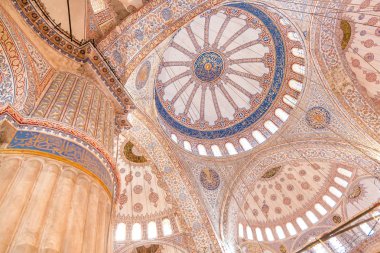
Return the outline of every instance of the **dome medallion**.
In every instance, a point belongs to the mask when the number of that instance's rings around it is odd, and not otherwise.
[[[218,54],[214,52],[205,52],[201,54],[200,54],[194,63],[193,70],[198,79],[204,82],[212,82],[216,80],[220,77],[223,70],[224,66],[223,58]]]
[[[290,79],[302,85],[303,76],[292,71],[292,64],[303,65],[303,59],[298,59],[289,53],[293,47],[303,50],[300,41],[290,41],[287,35],[295,31],[287,20],[278,11],[263,5],[254,5],[246,3],[231,3],[208,11],[198,16],[176,33],[163,54],[155,85],[155,103],[163,128],[174,141],[182,143],[188,142],[187,150],[200,154],[200,150],[195,151],[192,147],[204,145],[204,154],[226,153],[225,143],[234,143],[235,153],[249,149],[261,142],[255,137],[254,132],[260,130],[260,134],[265,139],[275,132],[282,124],[297,101],[300,90],[291,89],[289,83]],[[238,140],[244,137],[244,144],[236,144],[236,135],[239,135]],[[215,145],[219,147],[220,152],[210,149]],[[275,110],[280,111],[284,117],[276,115]]]

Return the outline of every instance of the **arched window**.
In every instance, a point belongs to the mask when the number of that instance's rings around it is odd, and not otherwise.
[[[168,236],[172,234],[172,229],[170,220],[167,218],[166,218],[162,220],[162,226],[163,234],[164,236]]]
[[[308,227],[304,220],[300,217],[299,216],[296,220],[296,221],[298,225],[301,229],[302,230],[306,230]]]
[[[273,122],[268,120],[268,122],[267,120],[264,124],[264,127],[268,130],[273,134],[278,130],[278,128]]]
[[[326,210],[321,204],[317,203],[316,205],[315,203],[315,208],[321,215],[325,215],[327,212]]]
[[[132,229],[132,233],[131,237],[133,241],[137,241],[142,239],[142,229],[141,224],[137,223],[135,223],[134,225],[133,223]]]
[[[293,64],[292,66],[292,70],[296,73],[301,75],[305,75],[306,69],[305,71],[305,66],[297,64]]]
[[[342,168],[338,168],[337,170],[338,172],[339,173],[345,176],[350,178],[352,176],[352,172],[346,169]]]
[[[289,25],[290,24],[288,20],[285,18],[281,18],[280,21],[281,24],[285,26]]]
[[[252,135],[258,143],[263,143],[266,139],[263,134],[259,131],[256,130],[252,132]]]
[[[289,114],[282,109],[281,108],[277,108],[275,111],[275,115],[283,122],[284,122],[288,119],[289,115]]]
[[[238,153],[237,152],[233,144],[228,142],[228,143],[225,144],[225,146],[227,150],[227,151],[230,155],[234,155]]]
[[[302,49],[296,48],[292,48],[291,51],[293,55],[297,57],[304,58],[305,56],[304,50]]]
[[[202,144],[200,144],[196,147],[198,148],[198,153],[201,155],[206,156],[207,154],[207,152],[205,148]]]
[[[334,195],[339,198],[342,196],[342,192],[340,191],[336,188],[332,186],[330,188],[329,186],[329,191]]]
[[[246,229],[247,239],[252,240],[253,240],[253,234],[252,230],[250,226],[247,226]]]
[[[216,145],[212,145],[211,147],[212,153],[213,151],[214,156],[218,157],[222,156],[222,154],[219,147]]]
[[[189,151],[193,151],[192,150],[190,143],[188,141],[184,141],[183,145],[184,143],[184,148]]]
[[[284,239],[285,237],[284,231],[283,231],[282,227],[278,226],[276,226],[275,231],[276,229],[276,233],[279,239]]]
[[[297,103],[297,100],[291,96],[287,94],[285,95],[284,95],[283,99],[284,103],[288,105],[293,108],[294,108]]]
[[[298,34],[294,32],[289,32],[287,35],[290,40],[296,41],[300,41],[300,38]]]
[[[335,177],[334,180],[335,182],[345,188],[348,186],[348,182],[344,180],[339,177]]]
[[[336,203],[333,199],[326,195],[324,195],[323,198],[324,202],[328,204],[330,207],[334,207]]]
[[[265,228],[266,238],[267,236],[268,241],[274,241],[274,237],[272,232],[270,228]]]
[[[260,228],[256,228],[255,230],[256,234],[256,237],[258,241],[263,241],[263,236]]]
[[[126,224],[122,223],[118,223],[116,228],[115,235],[115,240],[118,241],[125,241],[126,239]]]
[[[310,222],[314,224],[318,222],[318,219],[312,211],[307,211],[306,214],[307,218],[311,221]]]
[[[176,143],[178,143],[178,140],[176,135],[175,134],[171,134],[171,139]]]
[[[244,238],[244,229],[242,224],[240,222],[238,225],[238,234],[239,238]]]
[[[252,149],[252,146],[246,138],[241,138],[239,141],[239,142],[245,151]]]
[[[289,87],[296,91],[301,92],[303,87],[303,84],[295,80],[291,79],[289,82]]]
[[[148,228],[147,226],[148,232],[147,230],[148,234],[148,239],[152,239],[157,238],[157,229],[156,222],[152,221],[148,223]]]
[[[286,224],[286,227],[290,235],[292,235],[292,236],[297,234],[297,232],[294,227],[292,223],[290,223],[290,222]]]

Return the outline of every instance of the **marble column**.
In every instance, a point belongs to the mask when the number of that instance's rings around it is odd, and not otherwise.
[[[84,252],[82,253],[95,252],[107,253],[112,251],[109,242],[108,226],[110,219],[111,199],[104,188],[96,179],[77,168],[60,161],[34,155],[14,154],[2,154],[0,149],[0,252],[33,253]]]
[[[41,228],[46,216],[47,212],[48,205],[58,177],[60,169],[57,165],[53,164],[48,164],[44,166],[39,176],[34,190],[30,199],[30,203],[34,203],[27,207],[22,219],[21,225],[15,238],[15,246],[13,252],[19,252],[28,253],[35,252],[38,250],[38,246],[40,239],[41,233]]]

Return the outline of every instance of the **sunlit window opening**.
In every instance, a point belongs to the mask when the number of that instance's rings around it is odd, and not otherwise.
[[[256,130],[252,132],[252,135],[259,144],[264,142],[266,139],[262,133]]]
[[[338,167],[340,168],[337,169],[338,173],[339,173],[347,177],[351,177],[352,176],[352,172],[346,169]]]
[[[340,191],[336,188],[332,186],[330,188],[329,186],[329,191],[334,195],[339,198],[342,196],[342,192]]]
[[[264,127],[269,130],[272,134],[276,132],[278,129],[278,127],[271,121],[267,121],[264,123]]]
[[[306,214],[307,218],[311,221],[310,222],[314,224],[318,222],[318,219],[315,214],[311,211],[307,211]]]
[[[238,226],[238,232],[239,238],[244,238],[244,230],[243,225],[239,223]]]
[[[274,241],[274,237],[272,232],[270,228],[265,228],[265,230],[266,236],[269,241]]]
[[[239,141],[239,142],[245,151],[252,149],[252,146],[246,138],[241,138]]]
[[[137,223],[135,223],[132,227],[132,232],[131,237],[133,241],[137,241],[142,239],[142,229],[141,224]]]
[[[162,220],[162,228],[163,234],[164,236],[168,236],[172,234],[173,233],[172,230],[171,223],[169,219],[167,218],[166,218]]]
[[[250,226],[247,226],[246,229],[247,239],[252,240],[253,240],[253,234],[252,230]]]
[[[276,233],[279,239],[283,239],[285,238],[285,234],[282,228],[283,227],[277,226],[276,226],[275,230],[276,228]]]
[[[227,151],[230,155],[234,155],[238,153],[237,152],[233,144],[231,143],[226,143],[225,146],[227,150]]]
[[[115,235],[115,240],[118,241],[125,241],[126,239],[126,224],[122,223],[118,223],[116,228]]]
[[[297,234],[297,232],[292,223],[288,223],[287,222],[286,227],[290,235],[292,235],[292,236]]]
[[[293,108],[294,108],[297,103],[297,100],[291,96],[287,94],[286,94],[283,99],[284,103],[288,105]]]
[[[315,208],[321,215],[325,215],[327,212],[327,211],[321,204],[317,203],[315,206]]]
[[[306,230],[308,227],[304,220],[300,217],[296,219],[296,221],[298,225],[301,229],[302,230]]]
[[[277,108],[275,111],[275,115],[283,122],[284,122],[288,119],[289,115],[289,114],[282,109],[281,108]]]
[[[256,237],[258,241],[263,241],[263,237],[262,232],[260,228],[257,228],[255,229],[256,233]]]
[[[334,207],[336,203],[333,199],[326,195],[324,196],[323,197],[324,202],[328,204],[330,207]]]
[[[156,222],[152,221],[148,223],[148,239],[152,239],[157,238],[157,229]]]
[[[198,148],[198,153],[201,155],[206,156],[207,154],[207,152],[205,148],[202,144],[200,144],[196,147]]]
[[[220,150],[219,146],[215,145],[212,145],[211,147],[212,153],[213,151],[214,156],[218,157],[222,156],[222,154]]]

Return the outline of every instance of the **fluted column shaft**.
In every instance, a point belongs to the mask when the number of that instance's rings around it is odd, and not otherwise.
[[[20,227],[15,239],[15,245],[14,252],[27,253],[36,252],[38,248],[39,243],[41,234],[41,228],[47,214],[47,209],[51,195],[57,180],[58,175],[60,171],[58,166],[53,164],[49,164],[43,167],[30,200],[31,204],[27,208],[23,216],[23,219]]]
[[[9,189],[9,190],[4,197],[2,202],[0,205],[0,252],[7,252],[10,245],[13,237],[16,230],[24,209],[27,204],[29,197],[34,185],[40,169],[42,165],[40,161],[31,159],[33,160],[28,160],[22,163],[22,167],[18,171],[17,175]]]
[[[43,253],[73,252],[77,253],[99,252],[104,253],[111,252],[111,248],[108,244],[108,225],[110,220],[111,200],[105,189],[100,185],[96,179],[77,168],[68,165],[62,162],[47,158],[33,155],[15,154],[0,154],[0,252],[35,253]]]

